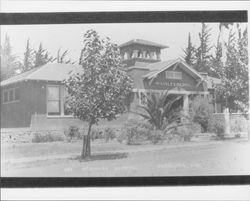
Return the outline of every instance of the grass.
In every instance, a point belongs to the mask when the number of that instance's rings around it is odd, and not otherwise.
[[[12,164],[8,163],[3,165],[2,170],[2,175],[7,176],[50,176],[57,177],[78,176],[82,177],[89,176],[97,177],[124,176],[165,176],[218,175],[229,175],[250,174],[250,166],[246,162],[248,157],[249,143],[245,143],[232,141],[225,142],[203,143],[194,143],[189,146],[174,146],[171,148],[164,145],[149,145],[133,146],[121,145],[114,143],[107,143],[104,147],[93,143],[93,151],[92,155],[89,159],[80,161],[77,157],[80,153],[68,158],[39,161],[35,161],[24,163]],[[111,152],[104,154],[104,149]],[[80,147],[77,143],[70,144],[76,146]],[[65,148],[66,143],[60,145]],[[153,147],[161,149],[149,149]],[[135,151],[131,152],[132,148]],[[99,152],[94,151],[99,150]]]

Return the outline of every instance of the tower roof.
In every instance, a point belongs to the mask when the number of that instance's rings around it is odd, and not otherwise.
[[[132,44],[139,44],[153,47],[157,47],[161,49],[168,48],[168,46],[163,45],[153,42],[141,39],[133,39],[135,40],[131,40],[120,45],[119,46],[119,47],[123,47],[128,46]]]

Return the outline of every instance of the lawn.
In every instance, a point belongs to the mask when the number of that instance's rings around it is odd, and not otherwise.
[[[90,159],[82,161],[78,159],[81,149],[81,141],[69,143],[64,142],[42,143],[33,144],[29,143],[21,144],[12,144],[1,146],[1,153],[2,159],[1,168],[2,176],[33,176],[42,177],[47,176],[58,177],[77,176],[84,177],[92,176],[96,177],[117,176],[167,176],[200,175],[241,175],[250,173],[250,166],[248,161],[249,155],[249,142],[238,139],[230,141],[194,142],[190,142],[171,145],[167,144],[155,145],[128,145],[120,144],[115,141],[104,143],[96,141],[92,142],[92,155]]]

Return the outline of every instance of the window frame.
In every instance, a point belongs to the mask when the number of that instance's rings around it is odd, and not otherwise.
[[[66,115],[65,112],[64,108],[65,98],[65,90],[66,90],[64,86],[59,84],[58,85],[54,84],[49,84],[47,85],[46,86],[46,114],[48,118],[60,118],[58,117],[63,118],[70,118],[75,117],[71,114]],[[51,87],[58,87],[59,89],[59,112],[60,110],[59,114],[49,114],[48,109],[48,88]]]
[[[62,116],[63,111],[61,109],[61,101],[62,103],[61,96],[61,86],[59,85],[47,85],[46,90],[46,108],[47,112],[46,110],[47,116],[53,117],[56,116]],[[48,93],[50,86],[52,89],[52,87],[56,88],[55,87],[59,89],[59,99],[57,100],[49,100]],[[50,101],[58,101],[59,107],[59,112],[57,113],[52,114],[52,112],[49,112],[48,109],[48,102]]]

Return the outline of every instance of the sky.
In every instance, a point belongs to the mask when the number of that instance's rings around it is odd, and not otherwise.
[[[103,37],[109,37],[113,43],[119,44],[118,45],[133,39],[143,39],[169,46],[169,48],[162,50],[161,57],[162,61],[170,59],[174,59],[183,56],[183,49],[187,47],[188,33],[190,33],[193,44],[197,46],[199,45],[199,39],[198,34],[201,30],[201,23],[118,23],[114,24],[82,24],[38,25],[7,25],[1,26],[1,45],[4,39],[3,35],[8,34],[10,38],[10,42],[13,49],[13,52],[21,62],[23,60],[23,56],[26,46],[27,39],[30,39],[31,48],[38,49],[39,43],[42,42],[43,48],[47,50],[51,55],[56,56],[58,48],[69,51],[68,58],[74,61],[78,61],[83,43],[83,36],[86,31],[90,29],[94,29]],[[215,46],[219,33],[219,23],[207,23],[211,31],[210,44]],[[246,26],[246,24],[242,22],[242,27]]]

